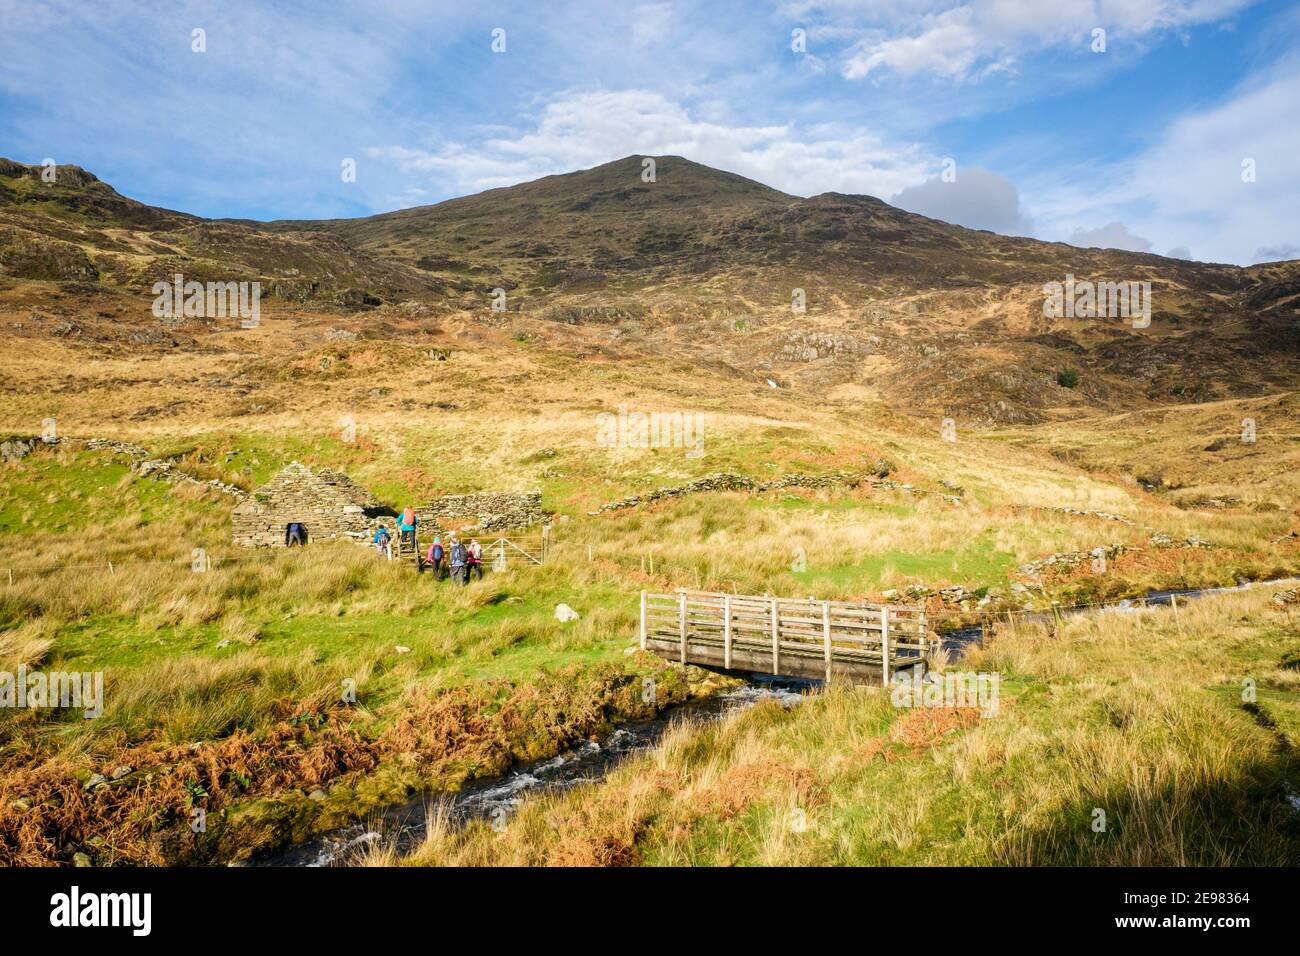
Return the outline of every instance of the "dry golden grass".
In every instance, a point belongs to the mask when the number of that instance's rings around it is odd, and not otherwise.
[[[1300,779],[1300,717],[1294,667],[1281,663],[1300,650],[1297,612],[1271,609],[1268,588],[1201,599],[1178,609],[1073,617],[1059,626],[1023,624],[1006,630],[955,667],[1001,673],[1004,695],[996,718],[958,709],[895,711],[880,689],[831,690],[786,713],[770,703],[705,727],[678,727],[651,754],[631,760],[599,784],[527,801],[501,834],[477,822],[460,829],[443,826],[403,863],[420,865],[605,863],[806,865],[856,863],[1151,865],[1294,865],[1300,858],[1300,816],[1288,800]],[[1254,680],[1257,700],[1242,702],[1241,681]],[[1105,813],[1105,831],[1093,829],[1100,810]]]
[[[914,420],[858,394],[768,388],[666,361],[598,351],[556,323],[539,323],[532,343],[468,319],[392,341],[323,342],[321,333],[337,316],[271,316],[249,336],[197,331],[194,346],[131,356],[0,331],[0,371],[11,385],[0,427],[27,435],[54,417],[61,435],[116,437],[175,454],[195,475],[239,481],[292,457],[337,467],[395,499],[480,487],[539,487],[559,514],[551,563],[461,589],[434,586],[351,545],[252,555],[229,547],[228,498],[188,483],[165,486],[124,474],[106,485],[87,480],[109,460],[58,445],[0,469],[0,664],[104,668],[110,691],[104,719],[75,723],[6,713],[0,758],[64,775],[100,767],[134,748],[277,740],[287,713],[321,710],[348,677],[371,689],[360,715],[419,749],[440,722],[407,695],[453,695],[468,681],[505,675],[536,692],[545,666],[618,660],[635,632],[635,591],[686,586],[849,598],[909,584],[1002,583],[1012,567],[1050,552],[1144,542],[1150,528],[1213,540],[1216,552],[1169,552],[1120,561],[1107,581],[1063,581],[1079,594],[1231,580],[1300,568],[1294,540],[1271,545],[1296,519],[1274,506],[1295,488],[1292,452],[1273,443],[1291,406],[1243,403],[1259,416],[1268,471],[1239,508],[1183,510],[1135,485],[1131,468],[1151,454],[1191,462],[1181,492],[1232,485],[1261,463],[1231,454],[1224,464],[1197,451],[1203,428],[1220,429],[1240,408],[1184,409],[1163,419],[1103,420],[939,440],[939,421]],[[1177,847],[1156,817],[1174,793],[1222,785],[1233,772],[1270,773],[1254,719],[1220,721],[1203,688],[1232,678],[1228,643],[1153,641],[1139,615],[1105,628],[1071,621],[1069,650],[1043,629],[1020,628],[986,653],[1030,687],[1050,684],[1051,720],[1023,707],[1007,728],[930,725],[930,715],[897,721],[877,694],[828,694],[790,716],[768,707],[702,732],[678,729],[635,775],[618,774],[589,807],[558,800],[522,814],[505,835],[438,824],[419,860],[475,863],[870,862],[1094,859],[1065,832],[1044,830],[1079,811],[1070,800],[1110,798],[1124,806],[1145,849],[1098,844],[1096,860],[1230,858]],[[881,455],[898,465],[897,478],[934,493],[941,478],[966,487],[963,505],[900,492],[713,494],[595,518],[585,513],[605,501],[723,469],[764,478],[791,471],[858,470]],[[599,448],[596,415],[620,407],[705,414],[705,458],[696,462],[678,449]],[[1125,776],[1124,761],[1151,761],[1159,726],[1205,736],[1197,751]],[[543,720],[510,752],[537,755],[564,736],[548,702],[520,691]],[[461,750],[503,767],[501,741],[466,716]],[[1011,790],[996,784],[1008,761],[1055,768],[1056,790],[1017,769]],[[601,690],[553,694],[590,726]],[[1127,513],[1137,526],[1057,514],[1061,506]],[[1178,636],[1215,632],[1198,607],[1184,611]],[[1294,693],[1295,669],[1259,668],[1261,682]],[[1095,798],[1081,779],[1091,759],[1109,774]],[[1106,731],[1107,713],[1150,731],[1146,737]],[[344,415],[355,419],[360,440],[343,448],[336,434]],[[583,616],[563,627],[549,613],[563,599]],[[189,549],[203,546],[214,569],[193,574]],[[1087,452],[1076,464],[1045,453],[1063,443]],[[1265,850],[1248,843],[1239,858],[1272,862]],[[1140,673],[1158,689],[1124,690]],[[449,349],[446,362],[427,357],[429,347]],[[1160,645],[1171,664],[1142,653]],[[809,572],[791,569],[798,548]],[[1073,735],[1096,724],[1098,740]],[[158,859],[136,845],[131,859]]]

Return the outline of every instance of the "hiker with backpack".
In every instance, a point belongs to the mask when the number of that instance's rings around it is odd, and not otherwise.
[[[391,558],[390,547],[391,537],[389,532],[385,526],[381,524],[375,533],[372,539],[375,548],[378,554]]]
[[[398,520],[398,529],[404,542],[408,542],[414,546],[415,540],[415,533],[419,520],[412,507],[408,505],[404,510]]]
[[[426,563],[431,565],[435,581],[440,579],[443,559],[445,554],[443,545],[439,535],[436,535],[429,547],[426,556]]]
[[[461,544],[458,538],[454,537],[451,540],[451,546],[449,557],[451,578],[463,586],[467,583],[467,564],[468,556],[465,546]]]
[[[476,539],[472,539],[468,548],[467,555],[466,582],[468,582],[471,574],[477,574],[478,579],[483,580],[482,553],[482,548]]]
[[[307,531],[304,525],[298,522],[293,522],[286,525],[285,543],[285,547],[301,546],[305,545],[307,541]]]

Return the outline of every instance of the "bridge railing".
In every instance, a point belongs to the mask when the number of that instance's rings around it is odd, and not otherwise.
[[[641,647],[668,657],[673,651],[680,662],[715,663],[726,669],[762,670],[769,673],[830,678],[833,672],[873,673],[878,669],[884,684],[901,668],[922,667],[937,645],[929,632],[925,609],[920,606],[829,601],[682,590],[670,594],[641,592]]]

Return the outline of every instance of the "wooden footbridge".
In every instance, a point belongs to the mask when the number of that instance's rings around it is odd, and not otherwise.
[[[825,601],[681,590],[671,594],[641,593],[640,647],[670,660],[718,668],[818,679],[889,683],[901,669],[921,674],[939,642],[929,633],[924,607]]]

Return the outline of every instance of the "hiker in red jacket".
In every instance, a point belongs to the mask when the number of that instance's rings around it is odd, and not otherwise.
[[[467,566],[465,574],[467,583],[472,574],[476,574],[481,581],[483,577],[482,558],[482,548],[476,539],[472,539],[467,549]]]

